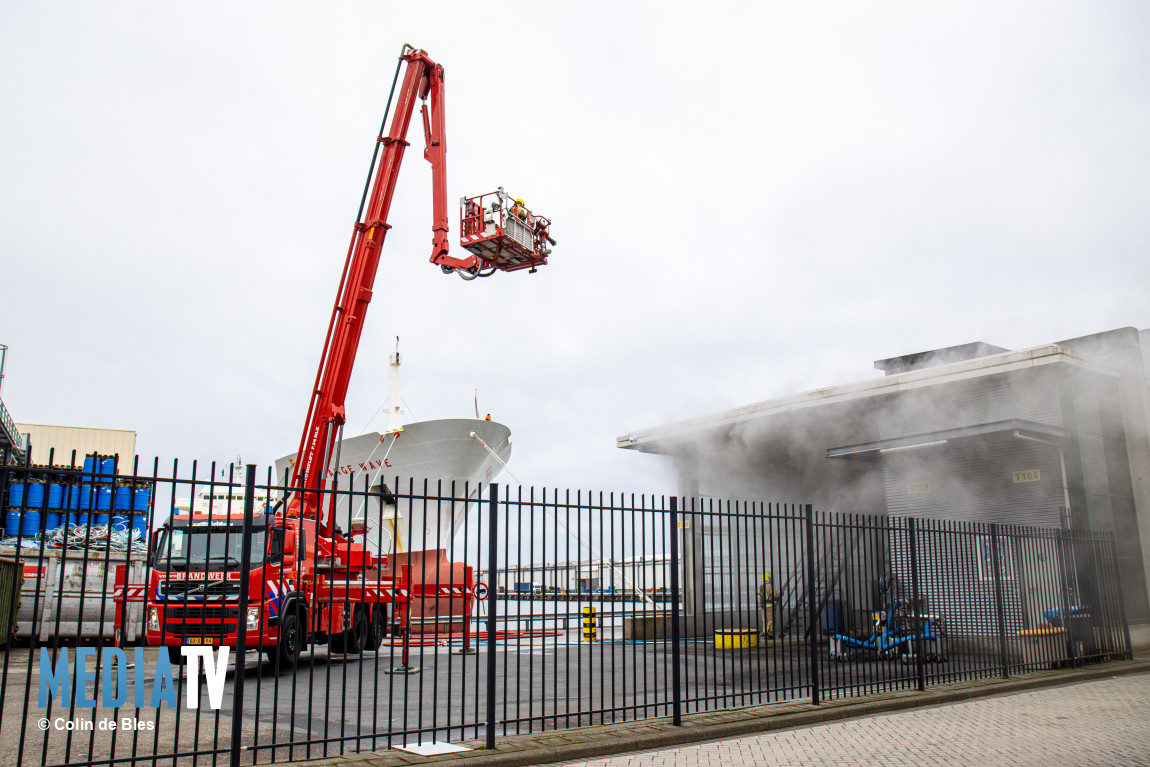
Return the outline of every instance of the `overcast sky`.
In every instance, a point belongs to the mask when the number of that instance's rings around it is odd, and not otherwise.
[[[513,430],[512,471],[529,485],[673,493],[673,473],[658,459],[614,447],[623,433],[804,390],[877,376],[872,360],[978,340],[1018,349],[1122,326],[1150,327],[1150,6],[1142,2],[748,3],[22,2],[0,3],[0,342],[11,347],[1,396],[16,421],[135,430],[141,458],[267,462],[296,448],[362,185],[402,43],[423,48],[446,69],[449,203],[501,186],[553,220],[558,246],[547,268],[466,283],[430,265],[431,177],[420,150],[407,153],[349,399],[348,435],[384,427],[388,352],[402,337],[405,399],[415,419],[473,416],[474,403]],[[422,148],[418,121],[408,139]]]

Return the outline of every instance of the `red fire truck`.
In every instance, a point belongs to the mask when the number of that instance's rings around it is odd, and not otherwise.
[[[416,100],[420,100],[426,144],[424,155],[433,168],[433,246],[431,262],[466,279],[545,265],[553,243],[549,221],[500,191],[462,200],[460,216],[461,245],[468,254],[460,259],[449,255],[446,192],[443,68],[422,51],[405,45],[400,58],[406,66],[403,82],[393,94],[396,106],[388,133],[377,138],[372,187],[361,202],[322,353],[287,498],[246,517],[238,503],[173,516],[154,539],[145,615],[145,633],[148,645],[166,645],[176,661],[182,645],[236,646],[240,630],[247,649],[261,648],[280,668],[292,668],[307,643],[329,643],[335,652],[356,653],[377,648],[386,634],[407,632],[412,607],[423,613],[442,609],[453,615],[469,616],[476,594],[471,567],[447,561],[442,551],[379,556],[367,547],[363,525],[342,533],[335,524],[335,501],[328,476],[345,419],[345,399],[384,239],[390,227],[387,220]],[[241,602],[241,585],[247,581],[247,605]],[[252,544],[245,552],[245,520]]]

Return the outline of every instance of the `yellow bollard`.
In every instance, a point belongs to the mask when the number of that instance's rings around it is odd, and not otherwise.
[[[582,620],[582,641],[587,642],[592,642],[596,641],[596,625],[595,608],[591,606],[582,608],[583,617]]]

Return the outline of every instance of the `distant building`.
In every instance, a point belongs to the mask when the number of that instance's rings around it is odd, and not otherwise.
[[[530,591],[532,586],[540,593],[609,593],[634,596],[643,593],[661,593],[668,588],[668,558],[664,555],[641,555],[622,558],[596,558],[505,566],[497,571],[494,587],[500,592]]]
[[[672,457],[677,471],[680,495],[810,503],[823,511],[892,516],[909,516],[1109,531],[1115,535],[1124,600],[1136,647],[1150,644],[1150,452],[1150,331],[1123,328],[1019,351],[977,343],[876,361],[884,377],[774,399],[703,417],[637,431],[618,438],[618,447]]]
[[[69,465],[74,450],[77,466],[82,465],[84,456],[94,453],[104,456],[120,455],[119,470],[120,474],[130,474],[136,453],[136,431],[20,423],[15,423],[16,428],[27,435],[31,446],[31,463],[35,465],[48,465],[50,456],[53,465]]]

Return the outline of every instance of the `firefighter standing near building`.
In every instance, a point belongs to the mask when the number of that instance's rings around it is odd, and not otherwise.
[[[757,601],[760,613],[761,628],[760,633],[764,640],[774,638],[774,613],[775,603],[779,596],[773,587],[770,573],[764,573],[760,584],[757,590]]]

